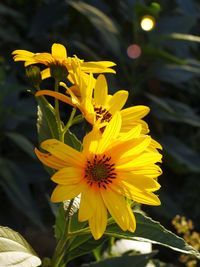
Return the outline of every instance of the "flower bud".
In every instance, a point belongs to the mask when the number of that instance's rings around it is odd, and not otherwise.
[[[29,81],[32,85],[33,87],[38,88],[42,80],[40,69],[38,66],[28,66],[26,69],[26,75]]]

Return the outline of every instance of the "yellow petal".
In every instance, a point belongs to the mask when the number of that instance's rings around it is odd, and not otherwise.
[[[35,54],[34,59],[36,61],[39,63],[47,65],[55,61],[51,54],[47,53],[37,53],[39,54]]]
[[[108,92],[108,88],[106,80],[104,75],[99,75],[96,81],[96,83],[94,91],[94,99],[95,105],[97,105],[104,106],[106,101],[106,99]]]
[[[35,148],[35,152],[39,160],[45,165],[51,168],[58,170],[64,167],[66,167],[66,162],[65,162],[54,156],[48,153],[44,153],[40,152],[37,148]]]
[[[121,91],[118,91],[113,95],[108,104],[109,106],[109,111],[112,115],[113,114],[118,111],[120,111],[125,104],[127,100],[128,96],[128,91],[123,90],[119,90]]]
[[[30,65],[37,64],[38,62],[34,59],[30,60],[25,61],[24,66],[26,67]]]
[[[47,78],[51,77],[50,68],[48,68],[44,69],[42,72],[41,70],[41,74],[42,80],[43,80]]]
[[[74,94],[73,89],[72,91],[70,87],[69,89],[68,87],[67,92],[71,97],[71,103],[75,106],[79,107],[80,106],[80,102],[78,97]]]
[[[62,44],[54,43],[52,46],[51,50],[53,57],[58,58],[67,58],[67,54],[66,49]]]
[[[151,140],[150,136],[144,136],[142,137],[133,139],[125,141],[121,141],[121,142],[118,140],[110,144],[110,146],[107,150],[110,155],[112,155],[112,157],[117,166],[120,165],[122,165],[133,160],[133,158],[136,158],[138,154],[140,154],[144,151],[145,151],[151,141]]]
[[[81,70],[88,73],[92,72],[93,73],[116,73],[115,70],[114,70],[109,67],[115,66],[113,65],[117,65],[115,63],[107,61],[100,61],[96,62],[83,62],[81,65]]]
[[[142,191],[145,190],[152,191],[152,192],[157,190],[160,188],[160,184],[156,181],[153,179],[141,174],[140,176],[138,173],[138,175],[131,172],[118,172],[118,176],[120,181],[122,181],[122,183],[129,184],[129,187],[133,186],[133,192],[135,189],[138,190]]]
[[[103,200],[109,212],[118,225],[122,228],[121,229],[125,231],[128,230],[134,231],[135,229],[136,224],[135,223],[135,219],[133,214],[127,202],[124,197],[120,195],[109,189],[105,190],[102,190],[101,193]]]
[[[84,159],[81,153],[80,152],[65,144],[55,139],[49,139],[42,142],[41,147],[45,150],[49,152],[53,155],[67,163],[67,165],[71,165],[76,167],[79,166],[83,166],[84,162]]]
[[[152,139],[151,143],[151,147],[154,148],[162,150],[162,147],[160,143],[153,139]]]
[[[70,167],[65,167],[56,172],[51,178],[51,180],[58,184],[63,185],[73,185],[79,183],[83,178],[83,172],[80,168],[76,168],[72,167],[68,166]]]
[[[119,112],[117,112],[113,117],[112,119],[106,127],[106,128],[103,133],[102,138],[99,143],[99,145],[97,151],[99,153],[103,153],[112,141],[113,140],[118,136],[121,128],[121,117]]]
[[[87,220],[93,215],[96,205],[96,194],[95,190],[91,189],[90,187],[86,185],[86,187],[84,191],[83,191],[81,195],[81,199],[78,216],[78,220],[82,222]]]
[[[156,205],[154,206],[160,205],[160,201],[158,197],[154,194],[152,192],[144,191],[137,190],[130,185],[130,184],[123,182],[121,182],[120,185],[113,184],[111,188],[119,194],[121,194],[129,199],[131,199],[139,203],[143,204],[152,205]]]
[[[89,218],[89,226],[91,230],[92,234],[95,239],[96,240],[102,237],[102,236],[105,231],[107,223],[107,210],[105,206],[101,196],[99,192],[96,192],[95,197],[95,209],[93,213],[93,216]]]
[[[145,116],[149,113],[150,110],[149,107],[141,105],[137,105],[139,106],[135,106],[127,108],[122,110],[121,113],[123,120],[130,121],[143,118]]]
[[[83,153],[85,153],[87,155],[93,153],[91,154],[96,154],[98,146],[99,140],[101,139],[101,135],[99,130],[95,127],[94,127],[92,131],[91,131],[84,137],[83,142]]]
[[[144,167],[147,165],[153,164],[161,161],[162,155],[158,153],[150,152],[148,153],[143,153],[143,154],[139,156],[134,158],[135,159],[130,160],[130,157],[124,158],[121,159],[121,163],[119,159],[118,164],[118,166],[116,166],[116,169],[122,169],[128,171],[134,170],[136,168],[140,167]],[[126,163],[124,162],[127,161]]]
[[[87,98],[91,101],[93,92],[93,77],[92,73],[90,73],[89,78],[87,85],[87,87],[83,81],[81,82],[83,83],[79,85],[81,94],[81,97],[82,99]]]
[[[61,93],[49,90],[40,90],[36,92],[35,96],[43,96],[41,95],[51,96],[59,100],[72,106],[75,106],[72,102],[71,98]]]
[[[135,138],[137,139],[132,139],[130,143],[132,143],[132,147],[128,147],[130,148],[126,150],[122,155],[121,160],[126,157],[125,161],[126,159],[126,162],[128,157],[130,157],[130,161],[132,157],[136,155],[140,154],[148,147],[151,142],[151,137],[149,136],[143,136],[145,137]]]
[[[81,182],[80,184],[72,185],[67,185],[65,186],[61,185],[57,185],[53,192],[51,196],[51,201],[54,202],[63,202],[63,201],[72,199],[80,194],[84,189],[84,186]]]
[[[127,131],[128,132],[122,133],[120,131],[120,140],[127,140],[135,138],[138,138],[141,134],[142,127],[141,124],[138,125],[134,127],[131,127],[131,130]],[[123,120],[122,123],[123,125]]]
[[[94,125],[96,117],[96,115],[94,111],[94,107],[89,99],[88,100],[87,98],[83,100],[80,105],[79,108],[82,113],[87,121],[92,125]]]
[[[139,168],[134,169],[134,171],[132,171],[134,174],[143,175],[147,176],[151,178],[156,178],[162,174],[162,170],[161,169],[159,166],[154,164],[154,165],[147,166]]]
[[[29,51],[25,50],[21,50],[17,49],[19,50],[15,50],[12,52],[12,56],[13,55],[23,56],[29,58],[34,56],[35,54]]]
[[[149,131],[148,125],[145,121],[137,119],[135,121],[134,117],[132,120],[128,120],[124,119],[124,118],[123,116],[122,123],[121,131],[122,133],[126,133],[128,132],[134,127],[138,125],[141,125],[142,127],[141,134],[147,134]]]

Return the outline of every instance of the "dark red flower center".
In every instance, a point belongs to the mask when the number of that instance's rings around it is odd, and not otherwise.
[[[111,162],[111,157],[104,155],[98,156],[100,155],[95,155],[93,159],[91,160],[87,160],[87,162],[85,172],[85,178],[87,179],[87,183],[91,186],[94,184],[98,186],[100,188],[104,187],[102,188],[106,189],[109,184],[111,184],[116,177],[115,167],[115,164]]]

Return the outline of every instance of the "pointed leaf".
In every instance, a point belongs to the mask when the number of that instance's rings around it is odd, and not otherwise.
[[[54,109],[53,108],[47,101],[44,97],[37,97],[38,105],[38,113],[37,126],[38,132],[39,142],[41,142],[45,140],[50,138],[54,138],[59,139],[59,137],[57,125],[55,117]]]
[[[68,1],[69,6],[70,5],[79,12],[87,18],[91,23],[100,33],[104,42],[107,43],[107,46],[110,47],[111,51],[118,55],[120,51],[119,42],[117,38],[118,30],[116,26],[111,19],[100,10],[96,7],[82,1]]]
[[[77,150],[80,151],[82,146],[82,144],[78,139],[75,134],[74,134],[69,130],[68,130],[65,135],[65,143]]]
[[[20,234],[9,228],[0,226],[0,266],[5,267],[9,266],[10,267],[36,267],[41,265],[41,260],[39,259],[34,251],[26,241]]]
[[[176,235],[170,231],[164,228],[159,222],[155,221],[141,213],[136,212],[134,213],[136,218],[137,226],[135,233],[125,232],[123,231],[115,224],[109,226],[106,231],[106,234],[110,236],[115,236],[121,238],[138,240],[139,241],[146,241],[154,244],[158,244],[169,248],[173,250],[181,252],[181,253],[190,254],[200,258],[200,253],[190,246],[181,238]]]

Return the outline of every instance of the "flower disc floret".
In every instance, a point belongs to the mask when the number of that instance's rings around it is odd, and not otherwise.
[[[95,155],[91,160],[87,160],[85,171],[85,176],[83,177],[87,180],[87,184],[89,184],[91,186],[99,186],[97,187],[102,188],[106,189],[108,184],[112,183],[114,178],[116,178],[115,165],[112,161],[110,156],[106,156],[105,154],[101,155]]]

